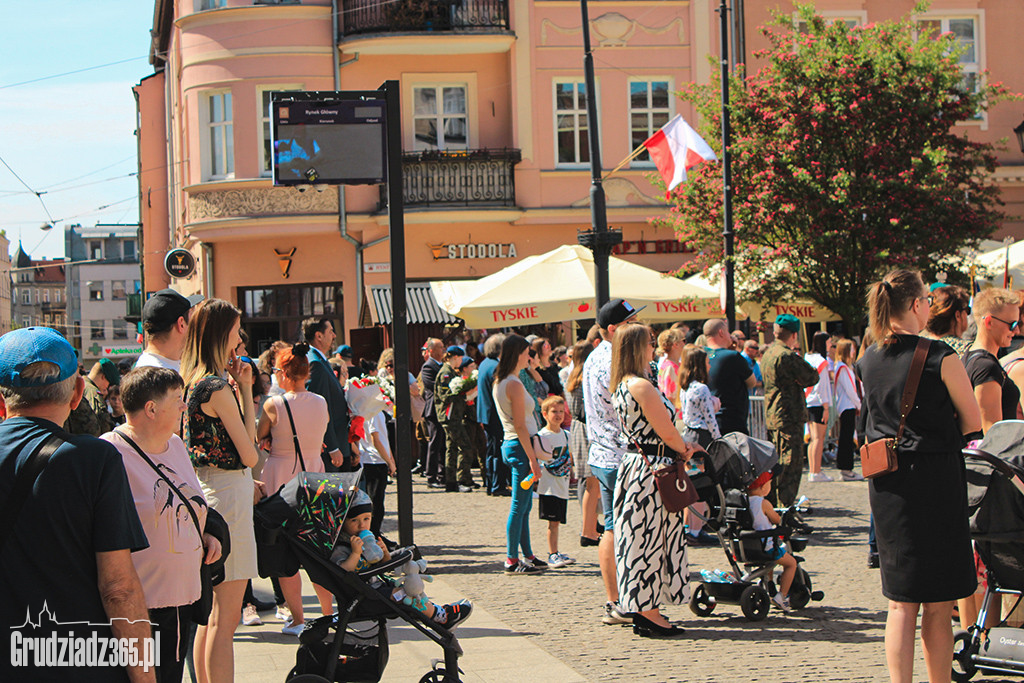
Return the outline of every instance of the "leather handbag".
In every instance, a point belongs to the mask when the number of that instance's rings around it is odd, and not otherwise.
[[[657,457],[673,457],[673,462],[668,465],[653,465],[641,447],[634,443],[644,461],[654,474],[656,487],[667,512],[681,512],[698,501],[699,497],[697,492],[686,472],[686,463],[673,451],[659,443]]]
[[[908,415],[913,407],[931,340],[920,338],[916,348],[901,400],[901,417],[898,429],[894,438],[886,438],[875,440],[860,447],[862,473],[865,478],[870,479],[894,472],[898,470],[897,445],[902,437]]]

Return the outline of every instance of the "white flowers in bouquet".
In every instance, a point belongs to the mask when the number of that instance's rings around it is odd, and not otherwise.
[[[472,396],[476,396],[476,389],[478,378],[478,371],[474,369],[468,378],[457,376],[453,378],[449,385],[452,395],[463,394],[467,394],[467,398],[471,398],[468,393],[472,392]]]

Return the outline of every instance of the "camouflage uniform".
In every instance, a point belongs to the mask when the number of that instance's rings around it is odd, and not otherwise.
[[[452,394],[450,386],[452,380],[460,375],[446,361],[438,371],[435,382],[434,398],[437,417],[445,432],[446,450],[444,469],[447,488],[451,489],[461,484],[468,484],[473,480],[470,471],[471,442],[465,423],[466,402],[464,394]]]
[[[804,389],[817,384],[820,378],[816,370],[797,353],[777,339],[766,350],[761,360],[761,365],[765,394],[765,417],[769,436],[777,451],[779,458],[779,466],[768,498],[773,504],[792,505],[797,498],[805,457],[803,431],[807,416]]]
[[[85,388],[83,397],[77,408],[73,411],[65,424],[65,430],[72,434],[83,434],[97,437],[107,432],[112,431],[115,425],[106,405],[104,398],[100,395],[98,388],[89,378],[85,378]]]

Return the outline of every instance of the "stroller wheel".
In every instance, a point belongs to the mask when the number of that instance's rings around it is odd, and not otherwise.
[[[329,680],[321,676],[314,674],[301,674],[296,676],[287,678],[287,683],[330,683]]]
[[[759,585],[751,585],[744,589],[740,597],[740,606],[745,617],[750,621],[759,621],[763,620],[767,617],[770,607],[770,599],[766,590]]]
[[[954,634],[953,650],[952,679],[960,683],[968,681],[973,677],[977,670],[971,658],[977,647],[971,633],[961,630]]]
[[[709,616],[713,611],[716,605],[716,600],[708,592],[704,584],[698,584],[695,589],[692,596],[690,606],[691,611],[698,616],[705,617]]]
[[[453,680],[446,678],[445,671],[442,669],[434,669],[425,674],[419,681],[419,683],[460,683],[459,679],[457,678]]]
[[[788,596],[791,606],[795,609],[802,609],[809,603],[812,598],[812,582],[810,576],[802,567],[798,567],[797,572],[792,585]]]

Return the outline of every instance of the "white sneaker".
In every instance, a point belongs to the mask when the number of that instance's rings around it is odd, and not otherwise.
[[[863,481],[864,477],[860,473],[850,470],[840,470],[842,481]]]
[[[564,553],[559,553],[562,560],[566,565],[571,565],[576,563],[576,560]]]
[[[282,626],[281,632],[287,635],[298,636],[301,634],[305,627],[305,623],[295,624],[289,620],[287,624],[283,628]]]
[[[278,605],[275,616],[279,620],[286,623],[292,621],[292,614],[287,606],[288,605]]]
[[[548,560],[548,566],[551,568],[560,568],[566,566],[567,563],[563,560],[561,553],[550,553]]]
[[[777,593],[772,599],[773,601],[783,612],[788,613],[792,611],[788,598],[781,595],[781,593]]]
[[[823,472],[816,473],[808,473],[808,482],[832,482],[835,480],[827,474]]]
[[[263,623],[254,605],[248,604],[243,607],[242,614],[242,623],[247,626],[259,626]]]

